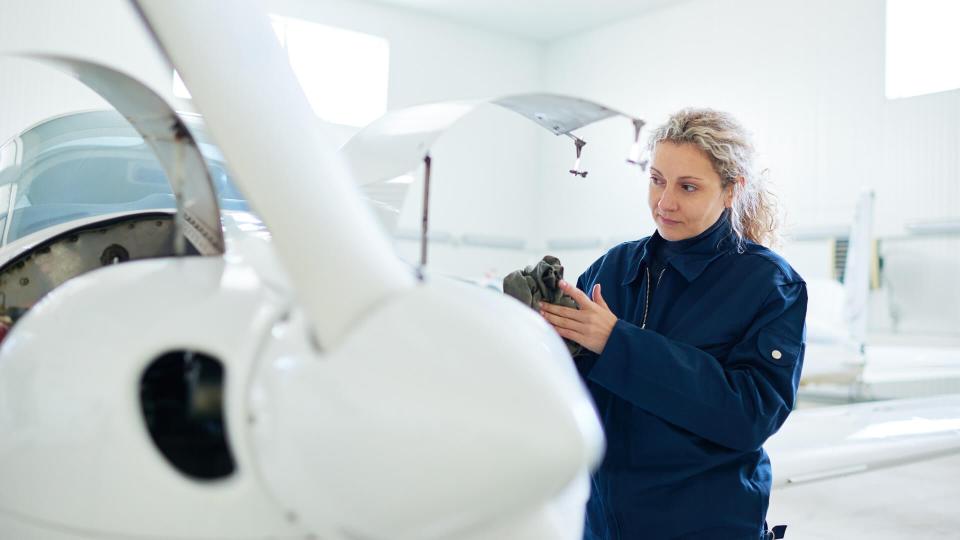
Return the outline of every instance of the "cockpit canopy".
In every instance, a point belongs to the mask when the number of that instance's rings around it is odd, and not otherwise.
[[[46,228],[74,221],[117,213],[148,210],[176,211],[176,200],[163,168],[151,148],[134,128],[117,111],[93,111],[65,115],[48,120],[34,126],[0,147],[0,245],[5,245]],[[249,205],[231,181],[219,151],[206,137],[201,119],[197,116],[182,117],[196,139],[208,166],[221,210],[250,213]]]

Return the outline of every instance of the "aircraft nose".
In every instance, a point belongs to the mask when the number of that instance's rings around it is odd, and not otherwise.
[[[287,336],[269,345],[253,386],[250,409],[256,418],[252,438],[265,481],[281,503],[312,525],[334,524],[364,537],[417,538],[447,537],[526,509],[540,507],[599,462],[605,442],[596,413],[561,340],[536,314],[513,300],[471,287],[453,285],[454,291],[422,286],[375,313],[336,351],[319,357],[295,350],[297,340]]]

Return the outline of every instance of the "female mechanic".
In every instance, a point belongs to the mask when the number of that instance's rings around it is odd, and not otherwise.
[[[729,114],[706,109],[685,109],[675,114],[652,134],[648,203],[657,230],[649,237],[614,247],[582,273],[576,287],[564,281],[560,287],[578,303],[580,310],[543,303],[540,311],[561,335],[584,346],[574,361],[594,399],[607,436],[607,454],[592,480],[584,539],[615,540],[693,538],[751,540],[773,538],[765,523],[771,484],[771,464],[761,445],[781,426],[794,406],[804,353],[804,323],[807,301],[805,282],[782,257],[767,248],[775,238],[778,220],[771,195],[753,168],[753,150],[744,130]]]

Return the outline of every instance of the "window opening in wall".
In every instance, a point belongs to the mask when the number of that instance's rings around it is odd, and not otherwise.
[[[886,0],[886,97],[890,99],[916,96],[960,88],[960,34],[955,26],[960,19],[960,2],[953,0]]]
[[[338,124],[358,127],[366,125],[386,113],[389,67],[389,43],[385,38],[288,17],[274,16],[270,20],[295,74],[315,114],[323,120]],[[190,95],[178,73],[173,71],[173,93],[176,97],[190,99]]]

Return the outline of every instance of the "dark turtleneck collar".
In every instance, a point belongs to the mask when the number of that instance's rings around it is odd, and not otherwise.
[[[656,238],[655,243],[651,244],[652,248],[659,251],[668,258],[672,256],[683,252],[695,246],[702,240],[716,233],[720,228],[729,226],[729,209],[725,209],[715,223],[697,236],[681,240],[671,241],[664,238],[657,231],[651,239]]]
[[[623,282],[625,285],[634,281],[640,275],[641,267],[650,264],[657,251],[667,264],[671,265],[688,281],[692,281],[701,274],[708,264],[734,247],[734,234],[730,221],[730,210],[726,209],[711,227],[694,237],[677,241],[667,241],[657,231],[647,239]]]

